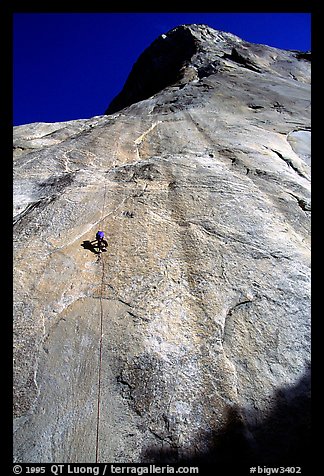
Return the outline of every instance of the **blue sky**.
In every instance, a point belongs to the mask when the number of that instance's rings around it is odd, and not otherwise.
[[[216,29],[233,33],[248,41],[265,44],[280,48],[306,51],[311,49],[311,13],[15,13],[14,17],[13,30],[13,108],[14,126],[34,122],[53,122],[87,118],[103,114],[109,103],[121,90],[134,63],[142,52],[161,34],[180,24],[189,23],[204,23]]]

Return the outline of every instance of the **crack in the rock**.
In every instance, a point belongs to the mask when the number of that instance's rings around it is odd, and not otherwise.
[[[134,386],[133,386],[127,381],[123,378],[122,374],[119,374],[116,379],[117,383],[122,385],[122,397],[128,400],[134,400],[134,398],[132,394],[133,389],[134,391]]]
[[[270,148],[271,151],[273,152],[290,167],[300,176],[306,179],[306,180],[310,180],[309,179],[293,162],[290,158],[286,157],[278,151],[274,149]]]
[[[148,429],[153,436],[157,438],[161,441],[163,442],[167,442],[171,447],[172,445],[173,447],[174,443],[172,439],[172,436],[162,436],[155,431],[150,427],[148,425]]]
[[[226,325],[228,321],[228,318],[231,317],[235,310],[240,307],[244,305],[249,304],[253,302],[251,299],[246,299],[237,303],[228,310],[225,317],[223,330],[222,339],[222,344],[224,343],[226,331]]]
[[[301,198],[294,194],[290,192],[285,192],[287,193],[297,200],[297,202],[300,208],[304,211],[311,211],[311,207],[310,203],[305,200],[306,199]]]
[[[148,322],[150,321],[150,319],[134,313],[133,310],[133,306],[129,303],[125,301],[119,296],[118,296],[116,291],[113,287],[112,285],[106,283],[102,283],[106,286],[112,290],[112,291],[115,295],[114,297],[104,296],[105,295],[99,296],[91,296],[95,299],[100,299],[110,301],[116,301],[121,303],[131,309],[131,311],[127,309],[126,311],[129,315],[135,319]],[[144,312],[143,310],[139,309],[139,310]]]
[[[254,302],[250,299],[246,299],[246,300],[240,302],[231,307],[227,313],[227,317],[231,316],[235,310],[239,307],[244,306],[242,305],[248,304]]]

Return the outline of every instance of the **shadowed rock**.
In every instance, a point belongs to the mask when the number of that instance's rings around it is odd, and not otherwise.
[[[147,98],[176,82],[180,77],[181,68],[188,62],[196,51],[196,41],[189,29],[175,29],[168,36],[162,35],[151,45],[149,49],[145,50],[134,65],[122,91],[111,103],[105,113],[110,114],[134,103]]]

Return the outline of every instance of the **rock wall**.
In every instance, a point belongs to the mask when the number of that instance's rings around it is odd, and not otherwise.
[[[36,123],[14,128],[14,457],[16,462],[166,462],[197,461],[232,462],[234,450],[238,461],[250,458],[257,463],[297,464],[307,457],[309,421],[310,311],[310,55],[248,43],[235,36],[200,25],[186,25],[163,35],[138,59],[123,90],[101,117],[53,124]],[[98,256],[92,242],[98,229],[106,231],[107,251]]]

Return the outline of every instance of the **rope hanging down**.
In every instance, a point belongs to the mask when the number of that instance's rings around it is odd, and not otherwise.
[[[103,292],[103,285],[105,270],[104,265],[104,261],[105,260],[100,260],[100,254],[99,257],[99,262],[101,261],[102,265],[102,271],[100,293],[100,330],[99,353],[99,359],[98,382],[98,391],[97,412],[96,435],[96,447],[95,462],[98,463],[99,449],[99,437],[100,415],[100,410],[101,388],[101,382],[102,360],[102,355],[103,333],[103,304],[102,300]],[[106,198],[106,184],[105,186],[104,197],[103,201],[103,205],[101,213],[100,225],[100,229],[102,228],[102,224]]]

